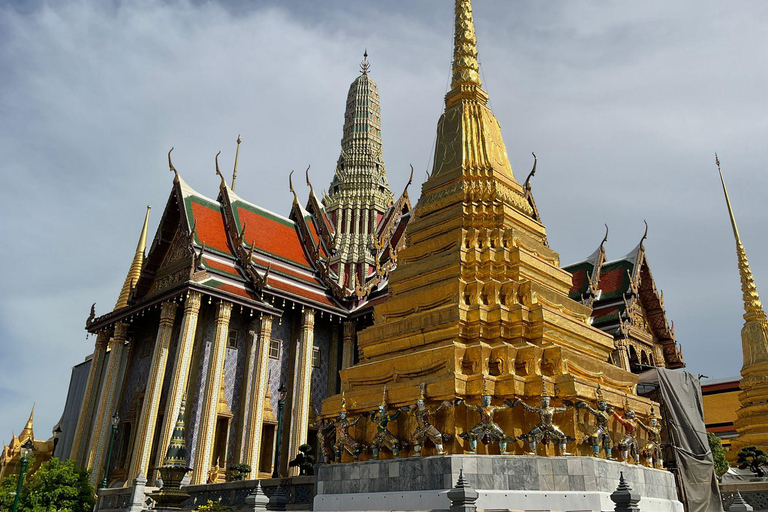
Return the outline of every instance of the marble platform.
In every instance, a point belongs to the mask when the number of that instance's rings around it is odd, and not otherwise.
[[[446,493],[455,484],[461,469],[467,481],[481,494],[477,503],[478,509],[545,510],[578,511],[589,510],[614,510],[609,495],[616,489],[621,471],[630,485],[643,497],[639,505],[644,512],[682,512],[683,508],[677,497],[674,477],[670,472],[595,458],[485,455],[447,455],[431,457],[399,459],[319,466],[317,471],[313,509],[317,511],[448,510],[449,502]]]

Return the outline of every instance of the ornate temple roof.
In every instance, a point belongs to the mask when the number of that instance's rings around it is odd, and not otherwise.
[[[274,311],[288,300],[342,316],[365,307],[366,302],[385,296],[388,272],[395,267],[411,208],[406,188],[397,202],[387,184],[381,153],[380,109],[377,85],[368,77],[367,52],[359,75],[349,88],[341,156],[328,194],[319,201],[306,172],[309,196],[305,207],[300,204],[290,176],[289,184],[294,197],[289,217],[279,215],[243,199],[228,186],[216,162],[216,174],[221,178],[216,200],[197,192],[182,179],[168,155],[170,169],[174,174],[174,183],[151,247],[145,258],[148,212],[133,262],[115,311],[99,318],[90,317],[86,327],[93,332],[141,307],[158,302],[189,286],[258,311]],[[345,264],[357,265],[352,272],[342,270]]]
[[[640,243],[627,254],[619,259],[606,262],[604,245],[607,240],[607,234],[596,251],[585,260],[563,267],[567,271],[573,274],[573,285],[569,293],[571,299],[579,301],[592,308],[592,325],[617,337],[625,337],[640,314],[644,318],[651,333],[665,348],[665,359],[667,368],[678,368],[684,366],[682,355],[676,344],[673,324],[668,321],[663,300],[663,293],[658,290],[652,275],[645,252],[644,241],[647,236],[647,228]]]

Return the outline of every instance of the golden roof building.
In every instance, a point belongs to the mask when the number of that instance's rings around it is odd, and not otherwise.
[[[53,437],[45,441],[35,439],[33,427],[34,427],[34,405],[33,407],[30,416],[19,436],[13,435],[10,444],[3,446],[3,450],[0,454],[0,480],[8,475],[17,474],[20,468],[21,449],[24,444],[31,440],[33,446],[32,451],[33,464],[27,468],[27,474],[33,473],[40,465],[48,460],[52,457],[55,445]]]

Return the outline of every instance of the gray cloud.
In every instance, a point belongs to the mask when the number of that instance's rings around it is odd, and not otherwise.
[[[202,193],[216,196],[213,157],[219,149],[230,167],[238,133],[243,134],[237,193],[278,213],[288,212],[287,172],[311,164],[316,188],[329,183],[338,154],[345,97],[364,48],[368,48],[382,98],[385,157],[391,186],[402,189],[412,162],[422,180],[432,155],[435,129],[448,79],[452,39],[452,7],[448,1],[200,2],[78,2],[9,2],[0,7],[0,149],[3,180],[0,229],[7,246],[0,257],[6,272],[0,298],[0,440],[22,428],[32,402],[37,401],[37,437],[46,437],[62,410],[71,368],[93,349],[82,328],[92,301],[100,314],[112,308],[132,256],[146,204],[153,204],[152,227],[156,226],[172,185],[164,154],[175,145],[174,162],[187,182]],[[566,264],[594,251],[606,222],[610,225],[609,258],[622,256],[638,242],[646,218],[652,228],[646,248],[691,371],[719,377],[736,375],[740,367],[740,291],[733,243],[713,161],[715,149],[720,152],[744,240],[760,288],[768,294],[768,243],[760,237],[768,159],[764,137],[768,126],[768,6],[758,1],[730,4],[702,1],[625,3],[476,0],[475,13],[483,75],[518,179],[523,179],[531,164],[531,149],[541,158],[533,189],[553,246]]]

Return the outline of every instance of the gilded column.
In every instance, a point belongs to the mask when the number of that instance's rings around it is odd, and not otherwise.
[[[190,291],[184,305],[183,316],[176,353],[176,356],[171,378],[160,437],[155,463],[155,467],[159,467],[164,464],[164,459],[178,417],[181,404],[186,392],[193,348],[202,296],[199,292]]]
[[[168,351],[177,309],[177,303],[168,301],[161,304],[160,320],[152,357],[139,423],[136,433],[128,480],[132,481],[139,476],[147,476],[155,433],[160,397],[162,390],[168,355]]]
[[[355,322],[351,320],[344,322],[343,333],[342,370],[354,365],[354,350],[356,329]]]
[[[83,467],[87,461],[87,450],[92,428],[94,412],[97,401],[109,335],[109,330],[105,329],[98,333],[92,358],[85,390],[69,458],[74,459],[79,467]]]
[[[311,386],[312,359],[314,343],[314,331],[315,311],[310,308],[304,308],[302,316],[301,328],[295,353],[295,367],[292,394],[292,403],[288,459],[294,457],[298,452],[298,447],[306,443],[309,423],[309,411]]]
[[[215,330],[215,335],[211,348],[209,364],[205,386],[203,402],[193,470],[192,484],[197,485],[206,483],[211,461],[215,431],[216,413],[219,393],[226,353],[226,347],[232,304],[223,301],[218,303],[216,307]]]
[[[91,470],[91,482],[94,486],[101,481],[104,469],[103,465],[108,441],[111,417],[114,413],[120,369],[127,336],[128,324],[119,321],[114,327],[114,334],[109,343],[110,353],[105,376],[105,381],[102,387],[96,410],[96,415],[88,451],[88,463],[86,467]]]
[[[271,336],[273,317],[269,315],[262,315],[258,323],[258,339],[252,344],[255,348],[250,370],[248,374],[248,418],[245,423],[246,429],[246,436],[241,461],[252,466],[251,478],[257,478],[261,448],[261,443],[265,400],[268,384],[269,348]]]

